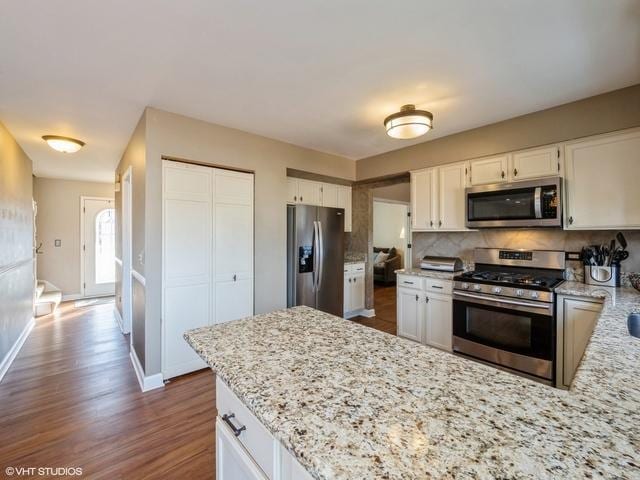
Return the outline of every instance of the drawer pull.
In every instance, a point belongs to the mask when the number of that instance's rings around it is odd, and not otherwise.
[[[444,289],[443,288],[442,286],[435,285],[431,285],[432,288],[440,289]]]
[[[246,430],[246,426],[237,427],[232,423],[231,418],[235,418],[235,414],[231,413],[233,414],[225,414],[222,416],[222,420],[230,427],[236,437],[239,437],[242,432]]]
[[[412,285],[415,283],[413,282],[407,281],[403,281],[404,284],[408,284]]]

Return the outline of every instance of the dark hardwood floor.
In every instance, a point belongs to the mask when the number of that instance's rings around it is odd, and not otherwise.
[[[389,333],[397,335],[396,305],[396,286],[384,286],[374,285],[374,307],[376,316],[371,318],[361,317],[355,317],[353,320],[361,324]]]
[[[213,479],[215,475],[214,419],[216,415],[214,377],[210,369],[182,377],[155,391],[141,392],[129,358],[128,338],[120,333],[113,316],[113,305],[108,304],[79,308],[68,302],[62,305],[56,314],[37,319],[37,324],[0,385],[0,478],[5,478],[5,467],[82,467],[83,475],[75,478],[107,479]],[[40,475],[26,478],[45,478]]]

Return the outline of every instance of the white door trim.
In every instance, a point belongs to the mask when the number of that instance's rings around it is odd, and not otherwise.
[[[132,219],[132,166],[129,166],[122,177],[121,218],[122,216],[121,235],[122,260],[121,265],[121,283],[123,333],[131,333],[130,341],[133,342],[132,325]]]
[[[80,199],[80,243],[79,247],[80,261],[80,286],[81,298],[86,297],[85,288],[85,257],[84,253],[85,233],[84,208],[84,200],[101,200],[114,202],[114,198],[108,197],[85,196],[81,194]]]

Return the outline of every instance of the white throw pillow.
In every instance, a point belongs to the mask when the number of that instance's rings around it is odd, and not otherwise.
[[[389,258],[389,253],[379,252],[377,257],[376,258],[375,265],[378,266],[383,266],[384,262]]]

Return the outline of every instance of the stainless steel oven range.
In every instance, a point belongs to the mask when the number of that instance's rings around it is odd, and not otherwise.
[[[564,281],[565,255],[563,251],[534,251],[499,249],[475,249],[475,270],[454,277],[453,306],[453,349],[455,353],[480,360],[551,385],[555,384],[556,338],[555,297],[554,288]]]

